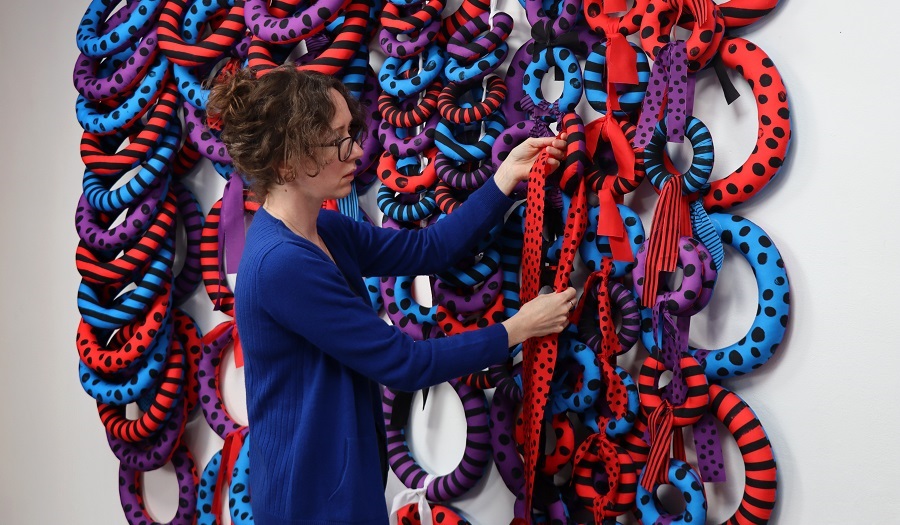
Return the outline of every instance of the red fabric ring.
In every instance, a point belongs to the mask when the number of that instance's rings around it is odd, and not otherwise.
[[[691,1],[685,0],[678,0],[670,3],[666,0],[650,0],[650,4],[655,8],[652,14],[648,15],[643,18],[640,34],[642,47],[652,60],[656,60],[657,56],[664,46],[672,40],[671,34],[676,24],[675,19],[680,9],[690,14]],[[724,34],[725,24],[719,7],[711,0],[696,0],[707,5],[709,14],[698,29],[695,24],[689,37],[686,42],[689,71],[695,73],[707,65],[717,51]]]
[[[384,185],[399,193],[418,193],[432,187],[437,180],[434,164],[434,158],[437,148],[432,148],[425,153],[424,158],[428,160],[425,166],[419,173],[412,175],[404,175],[397,170],[396,159],[387,151],[383,152],[379,160],[377,171],[378,176]]]
[[[606,35],[613,31],[617,31],[625,36],[633,34],[641,27],[643,18],[647,12],[647,7],[651,0],[636,0],[634,6],[617,17],[603,12],[605,0],[586,0],[583,5],[585,19],[592,30],[599,35]]]
[[[680,406],[673,406],[673,427],[682,427],[690,425],[698,421],[707,411],[709,404],[709,384],[702,367],[693,356],[681,356],[680,361],[684,379],[687,385],[687,398]],[[642,408],[648,416],[663,402],[662,392],[666,387],[660,389],[658,385],[659,375],[666,370],[664,363],[658,358],[658,353],[654,352],[645,359],[641,368],[638,380],[638,389]]]
[[[402,109],[398,99],[387,92],[383,92],[378,98],[378,110],[381,114],[384,121],[397,128],[411,128],[422,125],[433,115],[438,106],[439,96],[442,92],[442,81],[438,79],[428,86],[422,98],[415,106],[408,109]]]
[[[719,54],[727,67],[737,70],[750,85],[757,104],[758,122],[757,141],[753,151],[744,163],[725,178],[711,181],[702,198],[703,206],[711,212],[722,211],[746,201],[757,193],[776,176],[786,157],[791,135],[790,111],[786,91],[781,76],[766,53],[753,43],[741,38],[727,38],[719,47]]]
[[[442,118],[456,124],[468,124],[483,120],[498,110],[507,96],[508,90],[504,80],[498,76],[491,76],[488,81],[484,95],[484,100],[473,104],[472,107],[463,108],[456,103],[462,95],[473,87],[451,81],[441,92],[437,100],[437,108]]]

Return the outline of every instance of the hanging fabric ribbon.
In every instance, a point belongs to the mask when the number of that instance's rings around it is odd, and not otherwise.
[[[671,404],[667,401],[663,401],[650,415],[648,419],[648,427],[650,439],[650,449],[640,481],[641,485],[650,492],[658,484],[666,482],[672,439],[672,426],[673,418]]]
[[[232,331],[233,351],[234,363],[236,368],[240,368],[244,366],[244,360],[242,346],[238,331],[237,323],[235,321]]]
[[[639,84],[637,66],[637,53],[624,36],[616,30],[607,32],[606,49],[606,54],[607,76],[611,84],[624,84],[635,85]],[[611,19],[614,24],[618,27],[618,19]]]
[[[701,242],[707,249],[712,257],[716,270],[721,270],[724,258],[724,247],[720,236],[713,224],[700,199],[690,202],[690,219],[692,227],[693,236]]]
[[[430,474],[425,477],[422,488],[409,489],[403,490],[397,493],[393,499],[390,514],[390,525],[398,525],[398,512],[403,508],[413,503],[417,503],[421,525],[433,525],[431,506],[427,499],[427,491],[436,476]]]
[[[221,219],[218,231],[220,251],[220,262],[224,250],[224,267],[227,274],[236,274],[245,243],[244,208],[244,183],[241,176],[234,170],[226,183],[222,198]]]
[[[525,436],[524,468],[525,472],[525,499],[526,515],[530,517],[534,492],[537,461],[541,451],[541,434],[546,406],[558,348],[558,334],[529,339],[524,342],[523,376]],[[550,171],[547,161],[549,154],[544,150],[531,168],[528,184],[524,241],[521,296],[523,304],[537,297],[541,280],[544,210],[546,194],[545,183]],[[553,284],[554,291],[561,292],[570,286],[570,277],[573,267],[575,254],[583,236],[587,223],[586,210],[587,200],[583,179],[581,179],[572,198],[564,229],[563,245]]]
[[[712,60],[713,67],[723,91],[727,104],[731,105],[740,95],[728,75],[727,70],[727,66],[725,65],[720,53],[716,53]]]
[[[685,41],[673,41],[666,44],[658,54],[652,70],[647,93],[644,99],[635,142],[637,147],[646,147],[661,116],[661,112],[665,106],[666,112],[667,138],[669,142],[681,143],[684,139],[686,119],[689,114],[688,104],[692,102],[692,96],[687,96],[688,86],[688,70],[686,46]]]
[[[222,494],[228,492],[231,482],[236,461],[243,444],[246,431],[246,427],[234,431],[225,438],[222,451],[222,457],[215,487],[216,487],[212,505],[213,513],[218,513],[222,507]]]
[[[651,234],[648,240],[645,282],[641,299],[642,305],[649,308],[655,304],[659,280],[661,272],[671,272],[676,269],[678,258],[678,243],[681,237],[691,235],[691,227],[688,211],[687,201],[682,191],[682,177],[679,173],[669,177],[664,184],[653,217],[651,227]]]

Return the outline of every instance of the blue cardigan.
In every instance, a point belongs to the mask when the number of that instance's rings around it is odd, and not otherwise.
[[[362,276],[419,275],[439,272],[458,261],[502,218],[513,202],[490,180],[451,215],[422,231],[377,228],[328,211],[319,213],[318,232],[334,257],[336,266],[320,248],[295,234],[260,207],[249,229],[235,287],[235,314],[245,356],[246,395],[251,439],[250,498],[256,525],[388,524],[380,460],[384,432],[379,384],[410,392],[500,363],[508,358],[507,333],[501,324],[451,337],[416,342],[377,316],[370,307]]]

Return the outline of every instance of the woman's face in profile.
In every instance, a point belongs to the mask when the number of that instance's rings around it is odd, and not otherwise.
[[[350,138],[350,131],[352,116],[344,98],[337,90],[331,89],[331,96],[335,111],[330,127],[332,131],[331,136],[321,138],[323,146],[318,150],[324,164],[316,177],[302,177],[302,185],[318,199],[339,199],[347,196],[350,192],[356,169],[356,160],[362,156],[363,151],[360,145]],[[344,161],[340,160],[344,155],[348,155]]]

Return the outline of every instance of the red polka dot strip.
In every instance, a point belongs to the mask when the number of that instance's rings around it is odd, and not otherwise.
[[[524,397],[523,404],[525,408],[525,504],[527,509],[531,509],[537,460],[540,453],[540,442],[541,428],[556,358],[558,340],[556,335],[527,339],[524,344]],[[537,296],[541,281],[542,253],[545,191],[544,186],[548,170],[547,160],[550,156],[544,150],[534,164],[529,175],[523,254],[522,285],[522,302],[527,302]],[[569,287],[573,261],[587,224],[585,187],[582,180],[573,197],[565,226],[562,252],[554,280],[554,290],[559,292]]]

